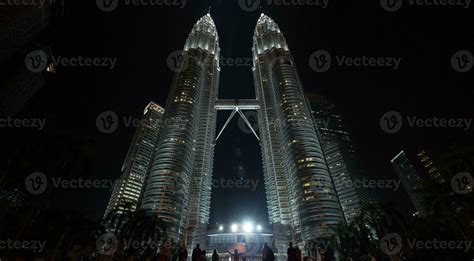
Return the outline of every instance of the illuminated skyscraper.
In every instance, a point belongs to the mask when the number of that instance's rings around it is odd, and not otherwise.
[[[353,221],[356,216],[360,213],[361,203],[361,195],[364,199],[367,193],[361,188],[356,188],[352,185],[354,180],[360,177],[360,166],[358,166],[354,148],[352,142],[349,132],[345,128],[341,115],[337,112],[334,104],[329,101],[326,97],[310,92],[307,96],[320,137],[321,144],[325,155],[334,185],[336,189],[346,222],[349,223]]]
[[[417,212],[413,214],[423,216],[425,213],[425,207],[423,203],[424,199],[417,191],[420,187],[419,187],[422,180],[419,174],[405,152],[402,151],[394,157],[391,161],[393,167],[396,173],[399,177],[401,181],[404,188]]]
[[[188,37],[183,50],[180,68],[174,77],[163,118],[165,124],[160,133],[140,206],[150,215],[154,215],[166,222],[167,235],[174,240],[186,240],[188,247],[199,242],[204,250],[206,244],[210,207],[214,144],[233,116],[238,113],[252,130],[261,146],[269,218],[275,237],[275,246],[280,254],[284,253],[290,240],[302,246],[309,240],[317,238],[327,238],[333,234],[332,227],[343,221],[343,216],[321,147],[309,105],[306,100],[293,60],[283,35],[274,21],[265,15],[260,16],[255,29],[253,51],[253,71],[256,90],[256,100],[218,100],[219,74],[219,47],[217,30],[211,17],[208,13],[196,23]],[[232,110],[231,115],[216,138],[216,110]],[[242,110],[257,110],[261,139],[253,129],[243,113]]]
[[[419,167],[425,174],[426,175],[434,180],[439,183],[444,183],[445,181],[444,177],[443,177],[431,158],[424,149],[418,149],[416,153],[416,160],[419,166]]]
[[[262,14],[257,23],[254,34],[253,45],[253,70],[256,89],[256,96],[260,106],[258,113],[258,120],[261,139],[263,165],[269,217],[270,222],[273,226],[277,249],[284,252],[288,241],[296,241],[301,246],[310,239],[327,237],[332,234],[331,227],[343,221],[343,217],[336,193],[333,185],[312,118],[310,108],[305,97],[301,83],[297,73],[296,66],[285,39],[278,26],[270,17]]]
[[[180,69],[175,75],[166,106],[166,111],[164,118],[166,125],[161,133],[143,198],[142,207],[147,213],[155,215],[167,223],[167,235],[176,240],[181,239],[186,236],[191,239],[188,244],[192,243],[192,238],[206,238],[210,207],[210,200],[216,117],[216,111],[214,107],[217,97],[220,71],[219,64],[219,48],[217,31],[211,16],[207,14],[199,19],[188,36],[182,55],[182,65]]]
[[[403,186],[417,212],[413,214],[421,216],[426,215],[426,203],[424,194],[419,191],[422,182],[430,180],[440,184],[442,184],[446,182],[445,178],[435,164],[432,157],[423,149],[416,150],[405,150],[401,152],[391,160],[392,165],[397,175],[399,176]],[[453,209],[457,212],[461,211],[462,207],[459,206]],[[457,204],[453,202],[453,207]]]
[[[104,218],[112,211],[116,211],[117,215],[127,211],[135,211],[138,206],[139,199],[143,189],[149,167],[150,162],[154,153],[156,142],[162,127],[162,118],[165,110],[159,105],[151,101],[146,107],[144,111],[144,115],[136,131],[127,155],[121,170],[122,173],[114,188],[113,192],[105,212]]]

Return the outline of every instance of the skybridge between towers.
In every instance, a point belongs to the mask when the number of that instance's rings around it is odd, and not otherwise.
[[[218,99],[215,104],[215,110],[227,110],[232,111],[222,128],[217,136],[215,140],[217,141],[225,129],[236,113],[240,115],[244,121],[258,140],[260,139],[250,123],[243,112],[245,110],[256,110],[260,109],[258,102],[258,100],[254,99]]]

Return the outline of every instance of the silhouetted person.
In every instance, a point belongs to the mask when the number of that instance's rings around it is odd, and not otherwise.
[[[264,246],[262,250],[262,261],[267,261],[267,257],[268,249],[267,243],[264,243]]]
[[[272,249],[271,248],[267,246],[266,261],[274,261],[275,259],[274,253]]]
[[[332,247],[328,246],[326,249],[325,257],[325,261],[333,261],[337,260],[335,258],[334,249],[333,251]]]
[[[289,242],[289,248],[287,250],[288,261],[297,261],[296,258],[296,250],[297,249],[293,248],[292,242]]]
[[[217,251],[215,248],[212,255],[212,261],[219,261],[219,254],[218,256]]]
[[[196,246],[197,247],[193,249],[192,256],[192,261],[198,261],[198,258],[201,256],[202,252],[200,248],[199,249],[200,245],[201,244],[197,244]]]
[[[178,261],[186,261],[187,259],[188,253],[186,248],[183,243],[179,248],[178,253]]]
[[[235,249],[234,252],[234,261],[239,261],[239,254],[237,249]]]
[[[302,253],[298,246],[296,246],[295,249],[295,257],[296,261],[301,261],[301,255]]]
[[[205,250],[202,250],[201,254],[198,259],[198,261],[206,261],[207,259],[206,253]]]

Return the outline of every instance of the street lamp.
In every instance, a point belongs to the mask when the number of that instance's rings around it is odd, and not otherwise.
[[[249,233],[253,232],[253,224],[249,222],[243,224],[243,228],[245,232]]]
[[[238,225],[236,224],[232,224],[231,227],[231,231],[233,232],[237,232],[238,228]]]

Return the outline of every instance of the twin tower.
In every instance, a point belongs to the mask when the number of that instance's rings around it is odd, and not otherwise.
[[[183,67],[175,74],[165,109],[161,128],[143,192],[140,207],[149,214],[156,215],[167,223],[167,235],[176,240],[186,239],[189,245],[205,242],[210,211],[214,150],[216,139],[216,110],[229,109],[239,113],[247,105],[257,110],[259,130],[258,136],[261,149],[269,221],[274,234],[275,247],[284,252],[290,240],[302,245],[312,239],[323,238],[332,234],[331,228],[344,220],[341,209],[321,147],[316,127],[297,72],[295,64],[284,37],[276,23],[269,17],[263,14],[258,19],[253,38],[253,71],[256,99],[240,103],[218,100],[219,77],[220,73],[219,61],[220,53],[217,29],[211,17],[209,13],[199,19],[188,36],[183,52]]]

